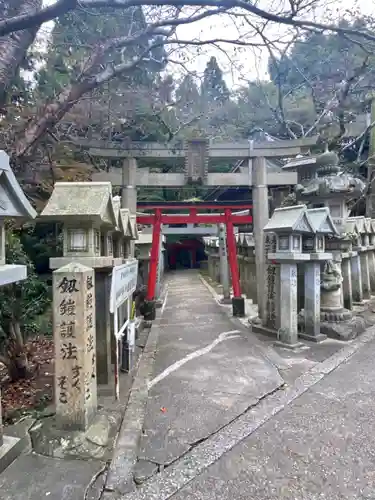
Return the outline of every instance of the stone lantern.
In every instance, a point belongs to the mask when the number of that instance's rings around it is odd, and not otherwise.
[[[74,261],[93,268],[109,268],[123,263],[123,258],[114,257],[113,250],[113,233],[118,225],[111,193],[112,189],[110,182],[57,182],[50,198],[39,218],[63,223],[63,257],[50,258],[50,268],[55,269]]]
[[[304,308],[300,314],[302,331],[299,335],[303,338],[316,342],[323,340],[327,337],[320,332],[321,286],[321,266],[324,261],[332,260],[332,254],[325,251],[325,238],[329,236],[337,236],[337,231],[330,215],[328,207],[307,209],[308,216],[315,234],[303,236],[303,251],[310,254],[310,260],[304,264],[304,281],[305,287],[304,292]]]
[[[117,225],[113,233],[113,254],[115,258],[126,258],[130,256],[130,248],[129,250],[130,241],[137,239],[136,225],[132,222],[130,212],[128,209],[120,209],[121,201],[119,195],[112,198]]]
[[[298,175],[298,183],[295,188],[296,196],[299,202],[308,204],[310,208],[319,208],[325,206],[329,208],[331,217],[336,228],[339,233],[345,232],[345,222],[349,215],[349,202],[360,197],[364,192],[366,187],[363,181],[347,173],[341,171],[337,154],[327,150],[324,153],[315,157],[305,157],[291,162],[283,167],[283,169],[297,171]]]
[[[302,239],[303,235],[314,236],[314,229],[307,213],[307,209],[305,205],[294,206],[276,209],[264,229],[265,232],[271,232],[276,234],[276,253],[268,253],[268,259],[275,261],[280,264],[280,319],[279,340],[290,347],[294,347],[298,345],[297,302],[297,263],[310,260],[310,255],[302,251]]]
[[[351,241],[351,246],[349,250],[350,266],[351,296],[351,300],[349,304],[345,305],[345,292],[344,295],[344,304],[348,309],[353,309],[353,302],[358,304],[363,302],[362,281],[361,271],[360,256],[358,252],[358,248],[361,247],[361,237],[358,231],[358,225],[355,218],[348,218],[345,225],[345,230],[346,238]]]
[[[3,286],[27,279],[27,265],[6,264],[5,244],[6,238],[6,231],[4,225],[7,220],[15,218],[22,221],[36,218],[36,213],[27,199],[9,165],[9,157],[4,151],[0,151],[0,286]],[[3,430],[1,418],[1,397],[0,400],[0,472],[4,469],[22,452],[24,448],[22,440],[16,437],[3,435]]]
[[[11,169],[9,163],[9,157],[5,152],[0,150],[0,286],[26,279],[27,275],[27,267],[23,265],[6,264],[5,241],[6,243],[5,225],[5,221],[14,218],[23,221],[36,218],[36,213],[30,204],[25,195]]]
[[[113,237],[119,229],[119,215],[117,218],[112,196],[112,187],[110,182],[57,182],[50,198],[40,217],[42,219],[63,223],[63,257],[50,258],[50,268],[57,269],[72,263],[95,269],[95,300],[97,305],[96,324],[96,352],[97,380],[99,384],[109,385],[112,371],[111,360],[111,318],[109,309],[111,282],[111,273],[114,266],[123,264],[124,258],[114,256]]]
[[[352,217],[348,220],[355,222],[356,226],[357,240],[357,244],[353,246],[353,250],[358,251],[358,259],[356,272],[360,274],[362,293],[358,295],[359,301],[355,302],[360,302],[364,299],[369,300],[371,296],[370,274],[369,269],[369,260],[368,256],[370,243],[370,225],[364,216],[359,216],[357,217]]]
[[[370,219],[370,233],[369,237],[368,256],[369,265],[370,281],[371,293],[375,295],[375,221],[374,219]]]

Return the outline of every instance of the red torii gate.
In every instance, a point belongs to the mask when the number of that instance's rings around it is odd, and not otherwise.
[[[147,295],[146,300],[149,304],[147,318],[151,320],[155,318],[155,296],[161,229],[162,224],[217,224],[224,223],[226,227],[228,258],[232,281],[234,301],[241,301],[241,292],[239,274],[237,261],[236,242],[234,232],[234,225],[242,225],[251,224],[253,220],[252,215],[232,214],[233,210],[239,211],[251,210],[253,206],[245,202],[243,203],[228,204],[221,202],[216,203],[212,202],[207,203],[203,202],[194,204],[187,202],[178,203],[170,202],[172,203],[138,203],[138,208],[145,210],[153,210],[152,214],[137,215],[137,224],[152,225],[153,227]],[[188,210],[188,214],[166,214],[162,212],[164,210]],[[224,213],[211,213],[199,214],[198,211],[203,210],[219,210]]]

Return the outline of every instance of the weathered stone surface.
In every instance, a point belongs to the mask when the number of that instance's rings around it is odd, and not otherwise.
[[[320,328],[321,332],[329,337],[334,338],[341,340],[350,340],[358,336],[359,334],[364,332],[366,328],[366,323],[364,319],[357,316],[348,321],[340,322],[322,322]]]
[[[157,473],[159,469],[158,465],[152,462],[145,460],[139,460],[136,465],[134,471],[134,479],[136,483],[137,484],[141,484],[152,476],[156,473]]]
[[[43,499],[54,500],[75,500],[83,498],[86,489],[93,477],[103,468],[104,464],[98,461],[60,460],[54,460],[34,454],[21,455],[14,463],[7,468],[6,473],[0,475],[0,482],[1,500],[39,500]],[[90,500],[97,498],[90,496]]]
[[[375,343],[372,342],[297,399],[292,404],[266,423],[179,491],[168,498],[175,500],[249,500],[287,500],[294,499],[313,500],[317,499],[338,500],[345,498],[360,500],[372,498],[375,487],[373,472],[374,468],[375,425],[373,417],[373,388],[375,381],[373,366]],[[138,495],[137,500],[154,500],[153,496]],[[160,484],[160,492],[164,490]]]
[[[60,428],[85,430],[91,422],[97,408],[96,350],[95,315],[95,280],[93,270],[77,263],[72,263],[53,272],[53,320],[56,362],[55,363],[55,389],[56,423]]]
[[[39,454],[56,458],[94,459],[106,461],[112,457],[112,450],[121,421],[121,412],[112,412],[109,414],[100,414],[95,417],[93,422],[86,432],[61,430],[56,427],[54,417],[47,418],[37,422],[37,423],[30,431],[33,448]]]
[[[95,445],[103,447],[107,446],[109,442],[110,433],[111,429],[111,423],[107,416],[102,415],[98,415],[98,416],[85,434],[85,438],[90,442]]]
[[[4,470],[21,454],[24,448],[24,442],[20,438],[4,435],[2,441],[0,448],[0,473]]]

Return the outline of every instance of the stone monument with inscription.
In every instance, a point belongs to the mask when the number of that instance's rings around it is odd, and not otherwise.
[[[208,139],[202,139],[193,139],[185,142],[185,182],[188,184],[204,184],[207,178],[208,170],[209,148],[210,144]]]
[[[24,265],[6,264],[6,234],[4,225],[6,220],[14,218],[22,221],[36,218],[36,212],[30,204],[20,186],[9,165],[9,157],[5,152],[0,150],[0,286],[4,286],[13,283],[27,279],[27,267]],[[20,439],[15,437],[4,435],[1,418],[1,393],[0,395],[0,472],[10,464],[22,451],[22,443]]]
[[[55,349],[55,389],[56,423],[58,428],[69,430],[86,430],[92,421],[97,407],[96,341],[95,326],[95,278],[93,269],[78,263],[70,263],[53,272],[53,322]]]
[[[110,383],[112,370],[111,355],[111,320],[109,306],[111,281],[110,276],[112,268],[124,262],[124,254],[120,255],[121,241],[124,250],[129,239],[136,237],[130,215],[123,211],[112,197],[112,187],[110,182],[57,182],[52,194],[41,215],[41,219],[54,221],[63,223],[63,257],[50,258],[50,268],[56,269],[71,263],[79,263],[95,270],[95,290],[97,307],[96,324],[97,371],[98,383],[106,385]]]

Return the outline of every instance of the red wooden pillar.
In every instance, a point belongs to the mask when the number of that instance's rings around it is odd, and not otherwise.
[[[155,295],[157,275],[158,260],[159,254],[159,249],[161,229],[161,220],[162,218],[161,209],[156,209],[155,212],[152,237],[152,243],[150,259],[149,274],[148,280],[147,301],[152,301],[155,299]]]
[[[231,213],[231,209],[225,209],[226,228],[227,240],[228,257],[231,274],[232,278],[233,294],[235,298],[241,297],[241,293],[237,257],[236,243],[235,239],[234,230]]]

